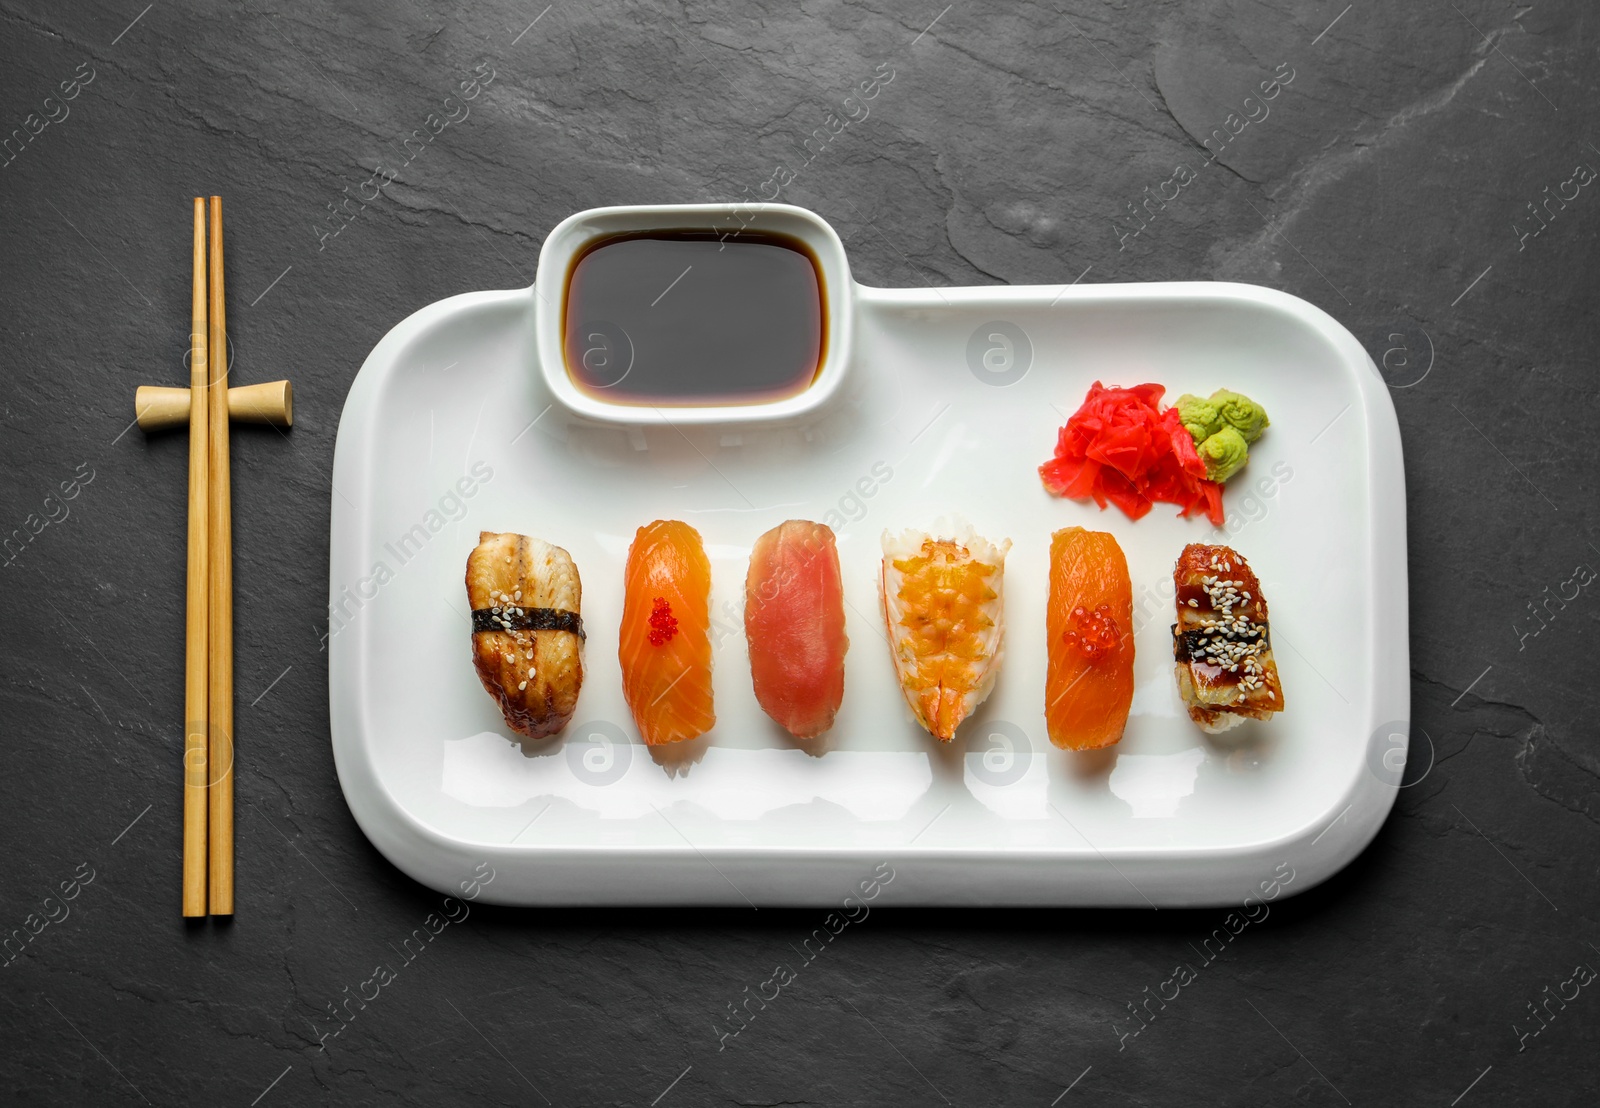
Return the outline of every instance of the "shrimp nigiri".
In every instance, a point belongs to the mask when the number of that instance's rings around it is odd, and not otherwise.
[[[639,528],[626,560],[624,605],[618,647],[625,698],[645,743],[655,745],[695,738],[715,724],[711,678],[712,654],[709,632],[710,565],[699,532],[680,521],[657,521]]]
[[[1003,645],[1002,591],[1004,559],[1011,545],[1009,538],[996,545],[977,535],[970,526],[960,525],[951,537],[936,538],[922,532],[884,533],[880,593],[895,669],[904,695],[918,722],[940,741],[949,742],[962,721],[990,694],[998,675]]]

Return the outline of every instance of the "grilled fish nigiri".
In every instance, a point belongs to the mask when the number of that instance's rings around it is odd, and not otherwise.
[[[681,521],[656,521],[638,530],[626,562],[624,604],[619,641],[624,696],[645,743],[655,745],[695,738],[715,724],[711,678],[712,652],[709,634],[710,565],[699,532]]]
[[[1242,556],[1228,546],[1189,543],[1179,557],[1174,574],[1178,620],[1173,629],[1178,689],[1192,719],[1209,733],[1225,731],[1250,718],[1264,720],[1284,708],[1283,694],[1270,642],[1268,609],[1258,579]]]
[[[563,730],[574,712],[583,678],[581,602],[581,581],[567,550],[525,535],[484,531],[467,561],[465,583],[472,611],[474,664],[483,687],[498,702],[508,728],[530,738],[542,738]]]
[[[1132,701],[1134,652],[1131,583],[1124,554],[1112,535],[1072,526],[1053,533],[1051,548],[1050,589],[1047,613],[1048,657],[1046,696],[1046,719],[1049,738],[1059,748],[1082,750],[1115,745],[1122,738]]]
[[[832,725],[843,696],[845,654],[848,648],[840,567],[834,533],[827,525],[791,519],[761,535],[753,548],[746,580],[745,625],[755,695],[764,712],[799,739],[813,738],[826,732]]]
[[[958,726],[992,691],[1000,666],[1003,643],[1003,570],[1010,539],[994,545],[963,524],[953,528],[951,536],[936,538],[920,531],[884,532],[879,592],[896,672],[905,698],[919,723],[940,741],[950,742]]]

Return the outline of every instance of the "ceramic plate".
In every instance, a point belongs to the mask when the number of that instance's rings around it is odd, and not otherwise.
[[[1316,307],[1281,293],[1240,284],[1181,284],[885,290],[854,286],[850,373],[829,405],[806,423],[764,426],[609,426],[581,421],[552,400],[540,375],[533,335],[538,290],[463,294],[425,308],[395,327],[371,353],[351,389],[340,424],[333,482],[329,636],[332,739],[340,780],[354,815],[379,850],[417,881],[452,894],[491,871],[481,899],[516,904],[836,905],[866,882],[893,903],[1166,906],[1224,904],[1303,890],[1341,868],[1375,835],[1399,787],[1409,706],[1404,491],[1398,426],[1385,386],[1355,338]],[[1261,401],[1273,422],[1226,493],[1223,530],[1160,505],[1142,521],[1046,495],[1035,472],[1094,380],[1123,385],[1158,380],[1175,396],[1232,387]],[[913,723],[895,682],[875,588],[883,529],[926,528],[952,513],[1013,546],[1005,567],[1006,659],[995,693],[944,748]],[[567,548],[583,575],[587,673],[575,721],[559,740],[516,743],[472,669],[463,565],[481,530],[526,532]],[[833,524],[845,579],[850,642],[843,709],[822,753],[801,749],[761,713],[753,696],[742,628],[743,581],[753,540],[787,517]],[[637,526],[658,518],[682,518],[702,532],[712,564],[717,726],[705,738],[664,753],[643,747],[622,698],[616,649],[624,558]],[[1136,692],[1125,739],[1107,752],[1077,754],[1050,747],[1043,723],[1048,541],[1053,530],[1075,524],[1112,532],[1126,551],[1135,591]],[[1269,602],[1287,712],[1211,737],[1188,720],[1172,677],[1172,564],[1188,541],[1229,542],[1251,561]]]

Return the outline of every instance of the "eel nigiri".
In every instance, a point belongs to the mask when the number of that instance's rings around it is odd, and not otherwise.
[[[755,694],[763,711],[797,738],[813,738],[829,730],[843,696],[845,654],[848,649],[840,568],[834,533],[827,525],[792,519],[762,534],[753,548],[746,580],[745,627]]]
[[[950,741],[958,727],[991,692],[999,672],[1003,645],[1003,611],[1002,594],[1004,559],[1011,545],[1009,538],[996,545],[978,536],[969,525],[960,525],[950,537],[935,538],[921,531],[884,532],[880,594],[894,665],[905,698],[919,723],[940,741]]]
[[[573,714],[583,679],[581,600],[581,583],[577,569],[566,550],[523,534],[484,532],[467,560],[465,582],[472,613],[473,661],[483,687],[499,704],[507,727],[530,738],[543,738],[563,730]]]
[[[618,650],[625,699],[646,744],[657,745],[695,738],[715,724],[711,678],[712,652],[709,634],[710,565],[699,532],[681,521],[657,521],[638,529],[626,561],[624,602]]]
[[[1177,684],[1191,718],[1209,733],[1224,732],[1249,718],[1264,720],[1284,708],[1283,694],[1271,646],[1268,610],[1258,579],[1242,556],[1225,545],[1188,544],[1179,557],[1174,572],[1178,620],[1173,627]]]
[[[1122,738],[1132,701],[1134,652],[1131,583],[1124,554],[1112,535],[1072,526],[1055,532],[1052,538],[1049,600],[1047,612],[1048,658],[1045,713],[1049,737],[1056,747],[1083,750],[1111,746]]]

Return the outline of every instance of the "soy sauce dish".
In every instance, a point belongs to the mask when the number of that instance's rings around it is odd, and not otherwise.
[[[817,410],[836,392],[846,371],[852,331],[852,284],[842,244],[830,225],[812,212],[785,204],[606,207],[577,213],[556,226],[542,246],[536,277],[535,344],[543,379],[556,400],[576,416],[609,423],[718,424],[795,419]]]

